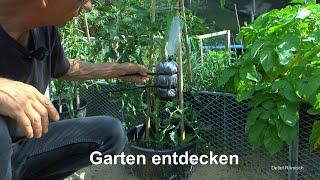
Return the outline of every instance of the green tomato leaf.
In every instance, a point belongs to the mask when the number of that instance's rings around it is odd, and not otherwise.
[[[256,70],[256,66],[254,65],[246,65],[242,67],[241,67],[239,71],[240,78],[242,79],[246,79],[254,82],[258,82],[261,81],[262,77],[262,75]],[[251,82],[247,82],[245,83],[249,83]]]
[[[271,153],[273,155],[281,151],[283,147],[283,141],[279,138],[277,134],[277,130],[275,128],[271,127],[268,127],[264,135],[264,145],[270,154]]]
[[[316,115],[320,114],[320,109],[317,109],[311,108],[307,110],[307,113],[311,115]]]
[[[279,91],[279,90],[284,92],[284,95],[286,99],[292,102],[296,102],[300,99],[299,98],[294,89],[293,88],[293,87],[288,81],[284,80],[278,80],[273,83],[272,89],[275,91]]]
[[[316,97],[316,93],[320,86],[320,77],[310,77],[306,78],[306,80],[308,82],[303,82],[303,81],[298,84],[298,94],[300,94],[306,101],[311,100],[315,98]]]
[[[273,97],[273,95],[269,94],[255,94],[253,98],[252,99],[249,104],[251,108],[252,107],[256,107],[260,105],[265,102],[265,101],[270,100],[272,101]]]
[[[269,72],[272,68],[274,64],[273,56],[271,51],[269,51],[261,53],[260,58],[260,62],[262,66],[265,71],[265,72]]]
[[[218,86],[220,87],[224,85],[229,81],[231,77],[235,75],[237,73],[237,69],[235,68],[230,68],[222,72],[221,76],[219,77]]]
[[[247,73],[246,79],[247,77],[247,79],[255,82],[259,82],[260,81],[256,78],[258,77],[256,77],[251,73]]]
[[[264,44],[264,42],[260,40],[260,41],[257,40],[255,44],[252,45],[250,49],[251,51],[250,55],[251,53],[251,58],[254,59],[257,55]]]
[[[280,116],[284,123],[291,127],[294,127],[298,121],[299,119],[298,105],[299,104],[286,101],[281,101],[277,103],[277,108]]]
[[[264,110],[260,116],[261,119],[265,120],[269,120],[272,114],[272,111],[268,110]]]
[[[282,65],[288,65],[292,60],[294,56],[294,53],[298,50],[300,41],[299,36],[293,33],[289,33],[284,39],[283,37],[282,43],[276,47],[276,51],[278,55],[279,59],[279,63]]]
[[[262,146],[266,127],[267,127],[267,124],[265,122],[261,121],[256,121],[256,123],[248,129],[249,141],[249,142],[253,148],[254,149],[256,149]]]
[[[312,133],[309,140],[310,148],[311,150],[315,150],[320,148],[320,121],[315,121],[313,126]]]
[[[279,123],[277,123],[278,134],[280,138],[288,144],[290,143],[297,138],[298,132],[299,131],[297,127],[295,126],[293,127],[289,126],[278,120]]]
[[[275,103],[271,100],[269,100],[263,103],[262,104],[263,107],[268,110],[272,110],[275,106]]]
[[[264,108],[256,108],[252,110],[251,110],[248,115],[247,120],[247,128],[248,128],[254,125],[255,124],[257,119],[264,110],[262,109]]]
[[[246,100],[251,98],[254,92],[254,86],[253,88],[251,82],[241,81],[239,83],[237,96],[237,100],[240,101]]]

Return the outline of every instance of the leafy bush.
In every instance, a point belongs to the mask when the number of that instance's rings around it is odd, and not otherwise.
[[[246,128],[249,136],[249,141],[254,149],[264,146],[270,153],[274,154],[282,150],[284,143],[290,143],[297,137],[298,131],[297,125],[299,118],[299,104],[306,103],[313,107],[308,112],[318,114],[320,111],[320,19],[320,5],[310,3],[306,5],[289,6],[280,10],[273,10],[257,18],[253,24],[243,27],[241,33],[246,48],[246,52],[241,58],[238,64],[224,72],[220,80],[222,84],[227,83],[235,89],[239,101],[251,99],[250,105],[251,110],[248,116]],[[319,145],[319,141],[320,133],[319,128],[314,128],[314,132],[310,141],[312,150]]]

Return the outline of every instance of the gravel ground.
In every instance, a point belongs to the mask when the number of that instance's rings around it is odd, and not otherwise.
[[[195,170],[190,179],[191,180],[249,180],[247,179],[256,180],[267,180],[271,179],[276,180],[281,180],[281,178],[275,177],[262,177],[254,170],[248,170],[240,169],[236,167],[222,166],[195,166]],[[133,176],[128,169],[125,168],[125,166],[117,165],[108,166],[104,165],[100,165],[96,166],[93,166],[85,168],[81,170],[77,173],[70,177],[64,180],[139,180]]]

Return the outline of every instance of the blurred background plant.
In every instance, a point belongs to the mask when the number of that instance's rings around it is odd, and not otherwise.
[[[205,54],[204,58],[204,62],[203,65],[200,61],[200,58],[193,58],[193,62],[192,60],[194,71],[194,79],[193,86],[196,90],[209,91],[221,91],[221,92],[225,91],[224,87],[223,86],[219,86],[219,80],[222,72],[226,70],[230,65],[231,67],[230,57],[230,53],[227,51],[222,50],[218,51],[214,50],[210,50]]]

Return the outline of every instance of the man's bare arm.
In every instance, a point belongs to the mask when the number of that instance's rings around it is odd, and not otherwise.
[[[128,63],[96,63],[98,64],[93,63],[85,62],[77,60],[70,60],[70,67],[68,71],[68,72],[62,77],[58,79],[65,80],[82,80],[103,79],[118,78],[122,80],[127,81],[143,83],[148,79],[148,73],[147,75],[148,70],[139,65]],[[130,74],[137,74],[137,75],[129,77],[123,77],[123,75],[127,75]]]

